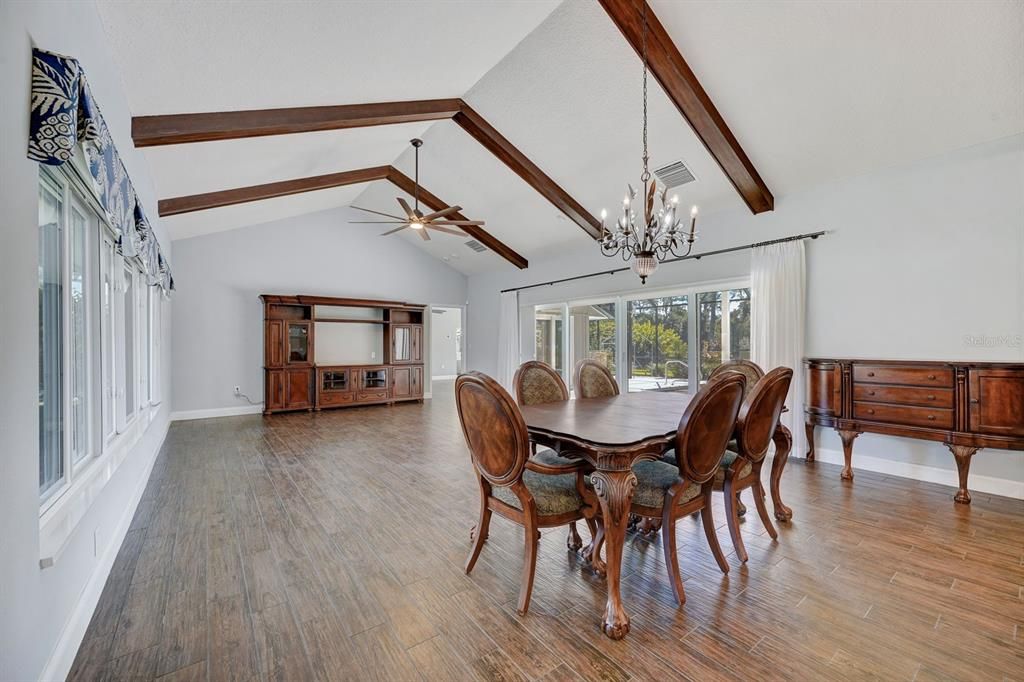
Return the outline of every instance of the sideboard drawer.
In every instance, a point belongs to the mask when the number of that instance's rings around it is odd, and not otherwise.
[[[349,404],[353,402],[354,398],[353,394],[349,392],[325,391],[320,393],[319,398],[320,404],[323,406],[334,406],[338,405]]]
[[[918,367],[883,365],[866,365],[854,364],[853,369],[853,380],[858,383],[872,383],[899,384],[913,386],[931,386],[952,388],[954,380],[954,374],[951,368],[941,366],[929,367]]]
[[[952,389],[920,387],[879,385],[867,383],[854,384],[853,391],[854,400],[897,404],[898,405],[914,405],[930,407],[952,409],[954,405],[954,394]]]
[[[953,411],[949,409],[935,409],[864,402],[854,402],[853,408],[854,418],[864,420],[941,429],[953,429]]]

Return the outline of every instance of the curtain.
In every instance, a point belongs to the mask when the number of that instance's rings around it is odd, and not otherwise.
[[[790,367],[794,373],[786,404],[790,410],[782,415],[782,422],[791,430],[793,437],[792,455],[802,456],[806,453],[803,423],[804,387],[803,368],[805,324],[806,278],[804,241],[799,240],[753,248],[751,262],[751,359],[767,371],[779,366]]]
[[[519,365],[520,352],[519,308],[518,291],[501,292],[499,311],[499,327],[497,381],[510,392],[513,392],[513,379]]]
[[[84,149],[90,175],[110,226],[118,233],[118,251],[126,257],[137,258],[143,267],[149,285],[158,285],[166,292],[174,289],[173,278],[153,231],[115,147],[104,119],[92,95],[83,69],[76,59],[37,49],[33,49],[29,137],[27,148],[27,158],[44,164],[57,166],[70,161],[79,145]]]

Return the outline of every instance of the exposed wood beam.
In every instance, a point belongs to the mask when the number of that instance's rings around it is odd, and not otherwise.
[[[169,216],[325,189],[386,179],[402,191],[410,195],[415,192],[415,182],[393,166],[380,166],[369,168],[271,183],[160,200],[158,204],[159,216]],[[528,260],[479,226],[462,226],[462,230],[488,248],[520,269],[528,268]],[[421,186],[419,190],[419,199],[433,211],[440,211],[450,206]],[[470,220],[461,213],[455,213],[447,217],[452,220]]]
[[[522,256],[479,226],[460,226],[464,232],[520,269],[525,269],[529,266],[527,259]],[[415,181],[396,168],[391,167],[388,178],[394,185],[411,196],[415,190]],[[439,211],[451,205],[443,201],[420,185],[419,190],[419,197],[420,201],[434,211]],[[456,213],[447,217],[453,220],[470,220],[460,213]]]
[[[342,129],[413,122],[449,119],[458,112],[462,103],[460,99],[438,99],[431,100],[291,108],[163,115],[132,117],[132,137],[136,147],[142,147]]]
[[[238,188],[159,200],[158,205],[159,216],[169,216],[307,192],[355,184],[365,183],[387,178],[391,166],[379,166],[368,168]]]
[[[646,9],[648,29],[647,43],[649,69],[711,154],[754,214],[773,210],[774,201],[773,196],[666,31],[650,7]],[[642,54],[643,14],[643,0],[599,0],[606,12],[638,54]]]
[[[537,191],[592,237],[597,240],[601,235],[601,223],[547,175],[480,115],[467,104],[463,102],[461,109],[453,118],[456,123]]]

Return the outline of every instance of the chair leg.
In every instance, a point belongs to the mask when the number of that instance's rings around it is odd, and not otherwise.
[[[667,569],[669,582],[672,587],[673,593],[678,605],[682,606],[686,602],[685,590],[680,577],[676,547],[675,526],[675,520],[672,515],[675,499],[666,495],[666,503],[663,508],[663,514],[661,526],[662,542]]]
[[[709,547],[721,570],[725,574],[729,573],[730,567],[720,545],[714,523],[712,511],[712,499],[713,491],[709,488],[705,494],[704,505],[700,512],[702,522]]]
[[[489,524],[492,512],[486,505],[486,498],[481,503],[480,517],[478,523],[471,534],[473,545],[465,566],[465,573],[469,574],[475,565],[484,544],[488,538]]]
[[[531,597],[533,585],[538,545],[538,532],[535,519],[527,515],[524,527],[524,558],[517,612],[521,615],[526,615]]]
[[[769,515],[767,509],[765,501],[765,492],[759,479],[754,488],[754,497],[758,513],[765,528],[769,535],[773,539],[777,539],[778,535]]]
[[[576,522],[570,522],[569,527],[569,531],[566,542],[568,550],[577,551],[582,547],[582,540],[579,534],[576,526]]]
[[[748,558],[739,528],[738,499],[738,491],[734,491],[732,479],[727,478],[723,487],[724,491],[725,503],[728,526],[736,554],[742,562],[746,562]]]

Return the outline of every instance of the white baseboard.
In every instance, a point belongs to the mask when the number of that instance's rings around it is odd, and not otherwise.
[[[958,477],[956,469],[948,469],[887,459],[869,455],[862,455],[855,452],[853,458],[854,470],[859,469],[954,487],[958,487]],[[968,480],[969,490],[1018,499],[1024,499],[1024,481],[1016,481],[990,476],[971,474]],[[815,454],[817,461],[841,465],[845,464],[843,453],[838,450],[816,447]]]
[[[437,375],[432,377],[432,381],[452,381],[456,379],[458,375]]]
[[[130,527],[139,503],[148,483],[155,462],[165,440],[170,423],[169,419],[163,427],[163,432],[149,453],[145,469],[114,530],[109,543],[84,588],[39,678],[44,681],[66,679],[71,669],[115,560]]]
[[[180,411],[172,412],[170,416],[170,421],[179,421],[245,415],[263,413],[263,403],[260,404],[198,410]]]

